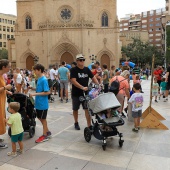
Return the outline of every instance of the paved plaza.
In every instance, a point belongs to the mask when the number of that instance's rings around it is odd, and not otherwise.
[[[52,132],[53,136],[49,141],[40,144],[36,144],[35,141],[38,137],[42,135],[42,127],[38,120],[37,121],[36,132],[33,138],[29,137],[28,133],[25,133],[24,138],[24,154],[13,157],[9,157],[6,153],[11,150],[10,139],[6,133],[3,137],[8,144],[8,149],[0,149],[0,170],[104,170],[102,169],[111,170],[166,170],[170,170],[170,130],[146,129],[141,129],[139,133],[132,132],[133,123],[128,121],[125,117],[125,125],[118,127],[118,130],[123,133],[125,142],[122,148],[119,147],[118,142],[118,137],[109,138],[107,141],[107,146],[106,151],[103,151],[102,146],[102,142],[93,137],[89,144],[84,139],[83,133],[86,126],[86,122],[83,110],[80,110],[79,121],[81,130],[79,131],[74,130],[71,104],[71,100],[67,103],[60,103],[58,96],[55,96],[56,100],[54,103],[50,103],[50,107],[48,115],[48,122],[49,128]],[[169,102],[164,102],[162,100],[157,103],[153,102],[153,108],[166,118],[166,120],[162,122],[170,129],[170,107]],[[142,83],[144,94],[144,110],[148,107],[150,95],[149,89],[150,85],[150,81],[144,80]]]

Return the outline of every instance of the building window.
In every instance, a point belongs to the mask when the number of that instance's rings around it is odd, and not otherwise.
[[[3,27],[3,31],[6,31],[6,27],[4,25]]]
[[[14,32],[13,27],[11,27],[11,32]]]
[[[0,39],[2,39],[2,34],[0,34]]]
[[[125,23],[122,25],[127,26],[128,26],[128,23]]]
[[[6,42],[3,42],[3,47],[6,48]]]
[[[142,28],[146,28],[148,26],[146,25],[142,25]]]
[[[161,19],[159,18],[154,19],[157,21],[158,21]]]
[[[6,34],[3,34],[3,39],[6,40]]]
[[[2,30],[2,26],[0,24],[0,32]]]
[[[10,39],[10,35],[7,35],[7,39]]]
[[[153,29],[149,29],[149,32],[153,32]]]
[[[108,16],[106,12],[105,11],[102,15],[102,27],[108,27]]]
[[[2,47],[2,42],[0,42],[0,47]]]
[[[157,33],[159,34],[155,34],[155,36],[161,36],[161,33]]]
[[[0,17],[0,21],[1,23],[1,19]]]
[[[15,25],[15,21],[13,21],[13,25]]]
[[[149,22],[152,22],[153,20],[153,18],[151,18],[150,17]]]
[[[11,39],[15,38],[14,37],[14,35],[11,35]]]
[[[161,24],[160,23],[156,23],[156,26],[160,26]]]
[[[153,24],[148,25],[151,27],[152,27],[155,25]]]
[[[7,32],[10,32],[10,27],[7,27]]]
[[[128,30],[128,28],[124,28],[124,32],[126,30]]]
[[[162,29],[160,28],[156,28],[156,31],[160,31]]]
[[[32,21],[30,16],[27,16],[25,20],[26,24],[26,29],[32,29]]]

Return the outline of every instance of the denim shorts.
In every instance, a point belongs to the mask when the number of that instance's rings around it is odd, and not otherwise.
[[[14,144],[15,143],[19,141],[22,141],[23,139],[23,131],[22,133],[15,135],[11,135],[11,140]]]

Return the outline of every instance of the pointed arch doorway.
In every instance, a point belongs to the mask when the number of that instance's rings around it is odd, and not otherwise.
[[[102,67],[103,63],[104,64],[108,65],[107,66],[108,71],[110,68],[110,58],[107,54],[103,54],[101,57],[101,63],[100,61],[101,65],[101,69]]]
[[[33,57],[29,55],[26,59],[26,69],[31,70],[32,70],[33,66],[34,66],[34,62]]]
[[[71,65],[71,64],[74,60],[74,59],[71,53],[67,52],[66,52],[62,54],[60,61],[60,63],[63,61],[67,62],[66,63]]]

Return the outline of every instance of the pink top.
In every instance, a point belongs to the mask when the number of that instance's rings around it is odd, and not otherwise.
[[[117,78],[120,83],[120,89],[119,87],[120,90],[118,94],[122,94],[125,95],[125,89],[129,89],[130,87],[128,81],[128,80],[121,76],[116,76],[115,76],[111,79],[111,83],[116,80],[116,77],[117,77]]]

